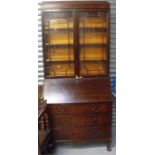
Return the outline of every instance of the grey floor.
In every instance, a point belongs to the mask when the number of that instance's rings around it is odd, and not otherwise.
[[[117,128],[113,127],[112,134],[113,139],[112,144],[112,151],[108,152],[106,149],[106,145],[102,144],[86,145],[79,146],[75,145],[57,145],[56,150],[54,151],[55,152],[49,155],[116,155],[116,129]]]

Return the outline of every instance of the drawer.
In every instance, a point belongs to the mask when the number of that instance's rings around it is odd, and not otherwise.
[[[106,125],[111,123],[111,117],[110,113],[108,114],[109,113],[105,114],[105,113],[103,114],[96,114],[90,115],[92,114],[84,115],[86,114],[76,115],[60,115],[52,116],[51,114],[50,119],[50,123],[51,127],[55,128],[58,127],[69,127],[67,126],[74,127],[78,127],[82,126],[80,127],[89,126],[101,126],[106,124]]]
[[[110,112],[111,110],[111,103],[91,103],[89,104],[85,103],[82,103],[78,104],[69,104],[50,105],[49,103],[48,108],[48,113],[53,115],[72,114],[90,114],[103,113]]]
[[[111,134],[111,130],[110,126],[107,126],[103,127],[81,127],[71,128],[73,127],[62,129],[63,128],[58,129],[54,129],[52,130],[54,137],[55,140],[85,140],[98,138],[99,139],[110,138]]]

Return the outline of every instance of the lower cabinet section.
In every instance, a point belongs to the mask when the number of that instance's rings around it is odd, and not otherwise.
[[[107,139],[110,143],[111,137],[111,119],[112,103],[108,102],[104,102],[102,103],[93,103],[67,104],[57,104],[59,105],[54,104],[48,105],[48,108],[49,120],[52,134],[55,141],[68,141],[72,142],[81,141],[91,141],[100,140],[107,141]]]

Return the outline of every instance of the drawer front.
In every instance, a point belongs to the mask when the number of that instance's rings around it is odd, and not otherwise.
[[[98,138],[99,139],[110,138],[111,134],[111,130],[110,126],[106,126],[104,127],[85,127],[81,128],[83,127],[71,128],[73,127],[63,129],[59,128],[61,129],[53,129],[53,132],[52,130],[55,140],[86,140]]]
[[[105,114],[104,112],[104,114],[100,114],[86,115],[83,114],[79,115],[61,115],[53,116],[51,115],[50,119],[50,123],[52,124],[50,124],[53,128],[62,127],[69,127],[67,126],[74,127],[78,127],[82,126],[80,127],[89,126],[98,126],[107,125],[109,124],[110,126],[111,121],[111,117],[110,113]]]
[[[50,105],[49,103],[48,108],[48,113],[54,115],[71,114],[90,114],[105,113],[109,111],[110,113],[111,109],[111,103],[92,103],[88,104],[84,103],[85,104],[79,103],[81,104],[71,104],[61,105],[63,104],[55,105]]]

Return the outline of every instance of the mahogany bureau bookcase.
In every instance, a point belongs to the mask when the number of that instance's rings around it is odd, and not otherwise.
[[[112,99],[109,72],[109,36],[110,26],[109,22],[110,18],[110,4],[107,2],[80,2],[76,1],[72,2],[62,2],[44,2],[41,4],[42,8],[42,21],[43,43],[44,67],[44,84],[43,93],[44,97],[47,101],[47,107],[52,134],[55,142],[70,143],[106,142],[107,146],[107,149],[110,150],[111,138],[111,127]]]

